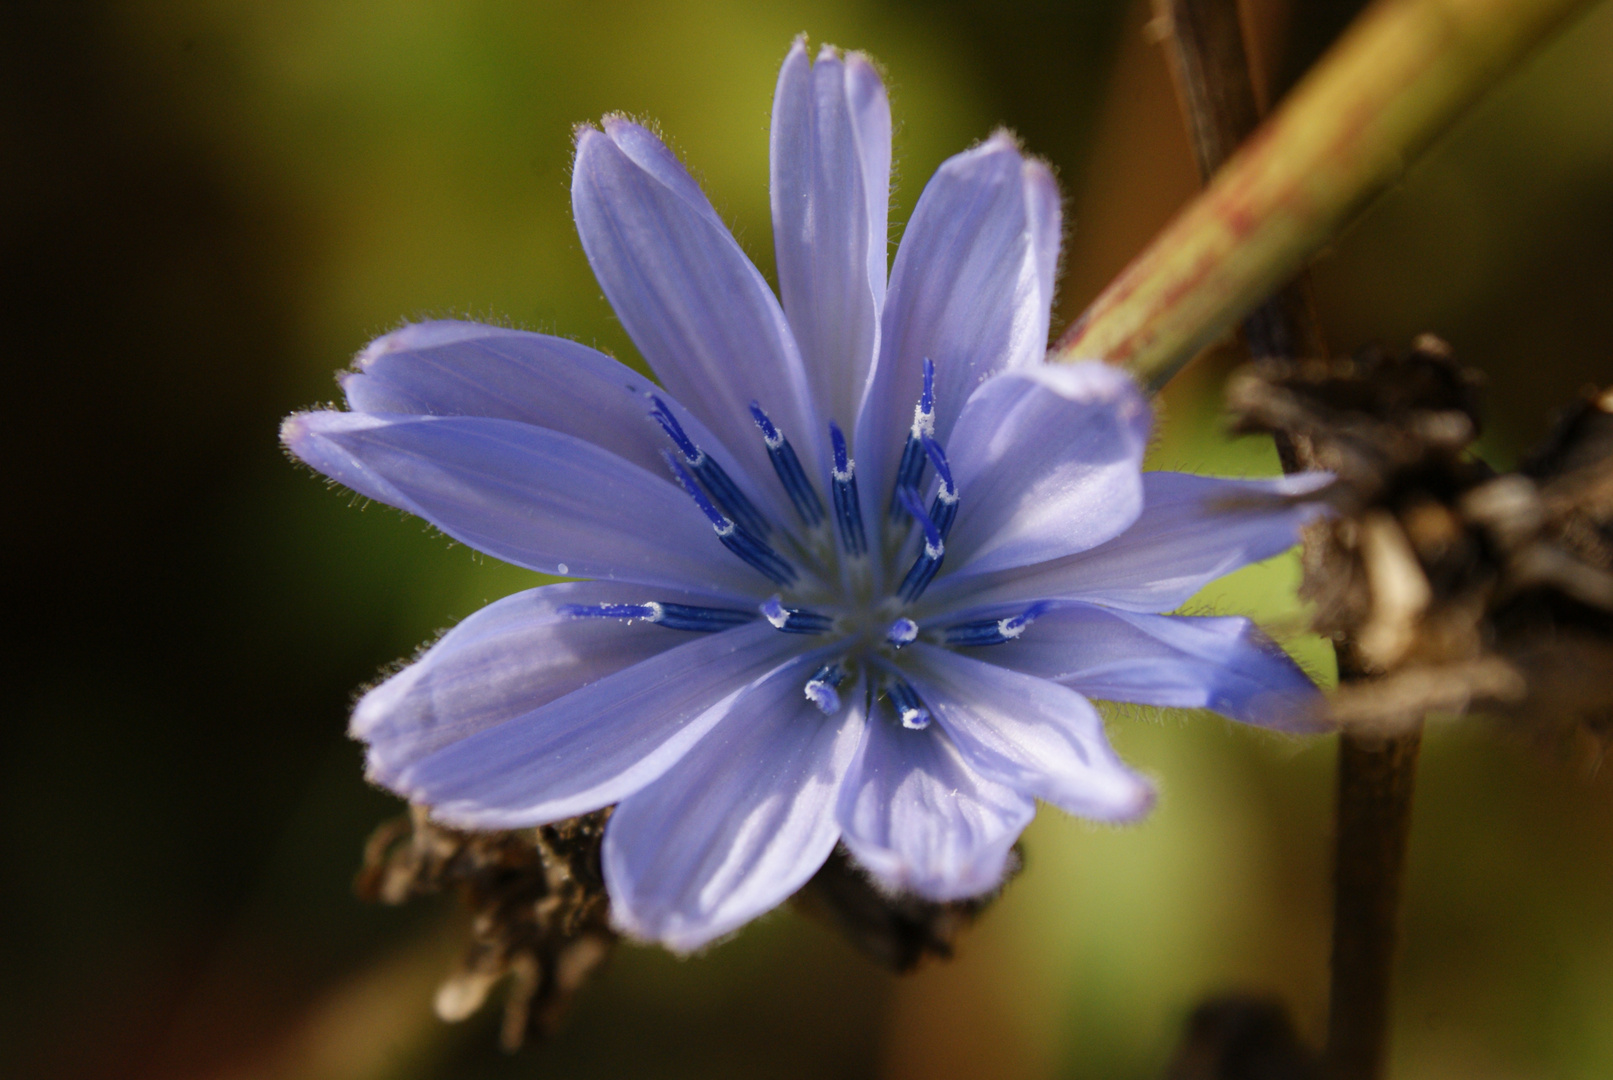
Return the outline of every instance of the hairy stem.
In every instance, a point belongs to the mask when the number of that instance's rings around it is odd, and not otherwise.
[[[1387,1056],[1391,986],[1402,878],[1421,725],[1404,734],[1382,739],[1341,732],[1338,753],[1334,913],[1326,1063],[1329,1080],[1376,1080],[1384,1074]],[[1235,0],[1154,0],[1154,8],[1201,177],[1208,181],[1259,123],[1259,112]],[[1310,300],[1308,279],[1303,275],[1251,311],[1243,325],[1243,336],[1253,357],[1322,355],[1326,347]],[[1315,466],[1307,445],[1279,435],[1277,446],[1286,473]],[[1340,682],[1361,678],[1347,641],[1339,650]]]
[[[1071,326],[1055,347],[1052,359],[1100,358],[1128,366],[1145,382],[1162,386],[1184,363],[1288,279],[1360,209],[1398,177],[1409,162],[1587,0],[1376,0],[1261,128],[1219,169],[1209,187],[1174,219]]]

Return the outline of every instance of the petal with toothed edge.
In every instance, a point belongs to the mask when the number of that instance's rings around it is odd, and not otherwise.
[[[930,645],[917,643],[904,648],[904,671],[968,763],[984,776],[1083,817],[1116,822],[1137,819],[1153,805],[1153,788],[1127,767],[1108,744],[1100,716],[1085,697],[1067,687]]]
[[[1319,503],[1290,501],[1326,485],[1329,474],[1311,473],[1261,480],[1226,479],[1171,472],[1143,472],[1143,510],[1124,533],[1090,550],[1042,563],[981,575],[939,580],[924,599],[930,609],[977,607],[1057,598],[1084,600],[1130,611],[1154,613],[1178,608],[1207,583],[1243,567],[1277,555],[1298,543],[1302,526],[1325,511]]]
[[[603,866],[615,924],[634,937],[657,940],[678,951],[693,951],[778,905],[808,880],[826,860],[840,835],[833,808],[866,729],[860,691],[848,694],[848,706],[827,717],[803,697],[802,687],[815,661],[802,660],[775,673],[743,693],[723,720],[659,780],[621,802],[604,833]]]
[[[1059,195],[1048,167],[1022,154],[1011,136],[999,132],[981,145],[945,161],[923,191],[897,251],[883,314],[879,356],[860,407],[854,450],[864,477],[862,491],[865,513],[884,512],[911,416],[922,386],[922,360],[930,357],[936,368],[935,437],[945,446],[965,401],[980,383],[999,371],[1040,363],[1045,356],[1060,235]]]
[[[450,536],[482,552],[523,567],[568,576],[593,577],[740,596],[765,592],[769,583],[723,548],[705,517],[677,487],[592,444],[567,435],[512,421],[465,417],[388,416],[329,411],[295,414],[284,423],[281,440],[303,462],[355,491],[420,516]]]
[[[660,427],[650,419],[652,394],[661,399],[698,446],[714,455],[755,502],[771,502],[775,516],[788,507],[770,483],[759,484],[742,470],[724,446],[668,392],[602,352],[563,338],[470,322],[436,321],[409,325],[375,339],[356,358],[354,370],[339,377],[351,409],[364,413],[487,417],[531,424],[591,442],[658,476],[666,472],[660,453],[671,444]]]
[[[1200,617],[1138,614],[1069,600],[1050,604],[1015,641],[970,651],[970,655],[1031,675],[1056,681],[1090,698],[1168,707],[1211,709],[1236,720],[1289,732],[1314,733],[1332,729],[1322,716],[1322,694],[1298,665],[1248,619],[1237,617]]]
[[[949,576],[966,576],[1042,562],[1101,544],[1127,529],[1143,508],[1141,465],[1149,434],[1149,409],[1136,385],[1123,371],[1098,363],[1039,367],[1001,373],[984,384],[968,399],[947,447],[960,500],[958,523],[947,543]]]
[[[565,610],[570,605],[641,604],[648,600],[713,607],[740,607],[734,600],[607,582],[568,582],[527,590],[501,599],[468,616],[407,667],[365,694],[355,708],[349,733],[367,743],[370,772],[378,777],[395,777],[413,763],[457,741],[529,713],[569,693],[692,640],[690,635],[640,620],[578,618]]]
[[[865,57],[853,52],[843,60],[827,45],[810,64],[803,39],[795,41],[782,67],[775,96],[770,134],[772,212],[781,300],[798,344],[822,423],[832,419],[846,427],[852,425],[878,340],[878,322],[885,294],[891,131],[889,104],[879,77]]]
[[[547,703],[416,758],[393,765],[372,760],[372,778],[409,799],[431,805],[433,816],[453,825],[471,828],[520,828],[593,811],[627,797],[662,775],[725,716],[747,687],[789,662],[800,647],[768,626],[754,624],[715,634],[701,635]]]
[[[885,704],[879,705],[871,719],[861,755],[842,794],[839,811],[844,842],[857,861],[887,889],[942,902],[980,895],[1001,884],[1012,845],[1036,812],[1033,800],[1004,784],[983,777],[967,763],[940,724],[914,731],[902,727]]]
[[[810,464],[825,462],[800,354],[776,297],[675,156],[651,132],[619,116],[606,117],[603,129],[579,128],[572,187],[574,217],[585,254],[616,315],[663,384],[725,444],[753,478],[771,476],[771,465],[748,408],[757,400]]]

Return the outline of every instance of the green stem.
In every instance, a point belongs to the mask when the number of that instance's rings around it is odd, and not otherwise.
[[[1182,211],[1092,304],[1054,347],[1054,360],[1098,358],[1125,365],[1151,385],[1160,386],[1196,353],[1284,283],[1464,111],[1589,0],[1377,0],[1305,78],[1277,111],[1218,172],[1209,187]]]

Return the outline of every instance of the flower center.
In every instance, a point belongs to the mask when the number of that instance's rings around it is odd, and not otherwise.
[[[884,514],[875,522],[873,549],[861,506],[855,464],[839,424],[828,423],[833,458],[828,478],[829,511],[788,439],[756,402],[749,406],[779,483],[800,521],[797,530],[770,521],[713,457],[696,444],[661,397],[651,395],[649,417],[661,426],[672,446],[662,452],[672,473],[711,524],[719,542],[781,590],[753,610],[694,606],[651,600],[638,604],[570,605],[563,612],[574,617],[638,620],[685,632],[716,632],[763,618],[778,631],[818,640],[803,644],[827,657],[804,685],[805,696],[827,714],[840,710],[842,686],[864,676],[870,691],[887,697],[903,725],[917,730],[930,724],[930,713],[896,664],[898,651],[921,638],[946,648],[987,646],[1014,640],[1045,608],[1039,604],[1006,618],[923,624],[903,613],[923,595],[940,571],[960,498],[943,446],[935,438],[934,365],[923,360],[923,385]],[[934,469],[936,493],[926,509],[920,494],[929,467]],[[875,582],[899,582],[894,590],[876,587]]]

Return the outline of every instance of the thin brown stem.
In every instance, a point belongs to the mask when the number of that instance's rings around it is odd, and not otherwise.
[[[1341,732],[1339,743],[1333,939],[1326,1066],[1330,1080],[1377,1080],[1384,1075],[1387,1057],[1390,995],[1402,879],[1421,729],[1419,722],[1406,733],[1385,739]],[[1260,117],[1236,0],[1154,0],[1154,8],[1202,180],[1207,182],[1259,124]],[[1242,334],[1253,358],[1325,355],[1325,342],[1315,315],[1308,278],[1303,273],[1245,317]],[[1308,444],[1279,435],[1277,447],[1285,473],[1315,467]],[[1340,682],[1362,678],[1348,641],[1338,647]]]
[[[1258,124],[1261,118],[1245,48],[1242,27],[1235,0],[1153,0],[1155,25],[1161,36],[1201,180],[1207,182]]]
[[[1326,1058],[1329,1080],[1374,1080],[1386,1074],[1393,960],[1398,937],[1398,911],[1421,730],[1420,724],[1407,733],[1381,739],[1344,732],[1339,742],[1334,919],[1331,964],[1329,1024]]]

